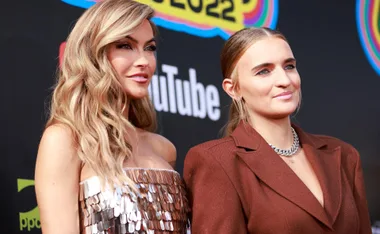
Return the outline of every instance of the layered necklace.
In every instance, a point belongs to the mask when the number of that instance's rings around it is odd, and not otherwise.
[[[298,151],[299,147],[299,139],[297,134],[293,127],[291,128],[293,136],[293,143],[290,149],[281,149],[271,144],[269,144],[274,151],[278,154],[282,156],[284,156],[289,157],[293,155]]]

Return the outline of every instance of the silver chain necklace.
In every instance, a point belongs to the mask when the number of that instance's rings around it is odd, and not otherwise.
[[[269,144],[271,147],[277,154],[288,157],[293,155],[298,151],[299,147],[299,140],[298,136],[296,132],[293,128],[291,128],[293,136],[293,143],[290,149],[284,150],[285,149],[276,148],[278,147],[271,145],[273,144]]]

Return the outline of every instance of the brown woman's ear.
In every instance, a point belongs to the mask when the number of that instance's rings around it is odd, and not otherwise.
[[[232,98],[236,100],[242,99],[241,98],[240,94],[236,92],[235,88],[235,84],[233,82],[231,78],[225,78],[222,83],[222,86],[225,92]]]

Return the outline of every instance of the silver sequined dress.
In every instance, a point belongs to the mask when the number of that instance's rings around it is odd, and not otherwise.
[[[99,178],[95,176],[85,180],[80,183],[80,196],[79,201],[80,205],[81,229],[81,233],[88,234],[88,233],[115,234],[129,233],[148,234],[158,233],[163,234],[181,234],[190,233],[188,219],[189,207],[186,195],[184,184],[179,174],[175,170],[131,168],[124,170],[128,176],[136,183],[139,193],[134,192],[128,186],[118,187],[113,191],[108,189],[102,189],[101,182]]]

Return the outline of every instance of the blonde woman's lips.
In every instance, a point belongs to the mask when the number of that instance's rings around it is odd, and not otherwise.
[[[148,79],[144,77],[140,76],[134,76],[129,78],[131,78],[131,79],[139,83],[144,83],[148,81]]]
[[[149,80],[148,78],[148,74],[144,73],[137,73],[139,74],[134,74],[130,76],[127,77],[135,81],[136,82],[141,83],[145,83]]]
[[[287,92],[283,92],[275,96],[273,96],[275,97],[273,98],[280,99],[284,100],[292,98],[293,94],[293,92],[289,91],[285,91]]]

